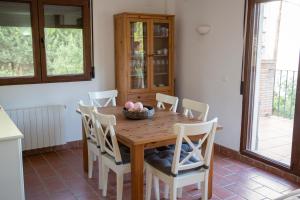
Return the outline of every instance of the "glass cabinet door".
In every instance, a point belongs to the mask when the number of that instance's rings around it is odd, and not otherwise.
[[[169,25],[168,23],[158,22],[154,22],[153,27],[153,83],[153,87],[158,88],[168,87],[170,82],[169,81],[170,72],[169,67],[169,49]]]
[[[129,74],[130,78],[130,88],[134,90],[135,89],[146,89],[148,86],[148,61],[147,56],[148,42],[147,28],[148,30],[147,22],[145,21],[131,21],[130,24],[130,49],[131,47],[130,56],[130,62],[129,60],[130,70]]]

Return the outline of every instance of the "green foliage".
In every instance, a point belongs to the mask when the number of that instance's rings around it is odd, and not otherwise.
[[[83,36],[82,29],[56,28],[45,28],[45,33],[47,72],[48,75],[83,74]],[[0,26],[0,77],[29,76],[34,76],[34,71],[33,50],[31,28],[29,27],[12,27]]]
[[[0,26],[0,50],[1,48],[0,55],[0,77],[15,76],[33,76],[33,53],[32,44],[31,29],[27,27],[6,27]]]
[[[47,74],[50,75],[75,74],[83,74],[83,38],[81,29],[65,29],[49,28],[45,28],[45,37],[47,61]]]
[[[281,73],[279,77],[278,75],[275,80],[275,85],[273,101],[273,114],[279,116],[286,118],[292,119],[294,116],[295,109],[296,91],[297,76],[295,74],[293,75],[287,71],[285,74]],[[281,75],[281,80],[280,78]]]
[[[145,40],[144,37],[146,37],[145,33],[144,32],[144,22],[135,22],[133,25],[133,30],[134,30],[133,34],[134,38],[134,43],[138,43],[139,45],[137,48],[135,45],[134,50],[136,51],[140,54],[144,54],[144,50],[145,50],[144,44]]]

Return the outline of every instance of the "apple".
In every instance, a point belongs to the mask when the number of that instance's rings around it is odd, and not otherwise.
[[[134,105],[134,110],[139,112],[143,110],[143,104],[140,102],[136,102]]]
[[[134,108],[134,103],[131,101],[127,101],[125,104],[125,108],[128,110],[130,110]]]
[[[130,112],[135,112],[134,108],[131,108],[127,110]]]

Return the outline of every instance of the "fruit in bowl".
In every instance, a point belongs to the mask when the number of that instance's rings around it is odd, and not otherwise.
[[[125,104],[125,108],[128,110],[135,108],[134,107],[134,103],[131,101],[127,101]]]
[[[149,110],[140,102],[133,103],[132,101],[127,101],[125,104],[125,108],[130,112],[141,112]]]
[[[142,112],[144,107],[142,103],[140,102],[136,102],[134,105],[134,110],[137,112]]]
[[[123,112],[125,116],[126,117],[130,119],[137,119],[135,120],[142,119],[148,119],[153,117],[154,113],[154,108],[151,106],[145,106],[140,102],[133,103],[132,101],[127,101],[125,104]]]

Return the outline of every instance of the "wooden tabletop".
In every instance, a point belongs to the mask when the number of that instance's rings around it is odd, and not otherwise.
[[[126,118],[122,113],[123,107],[118,106],[116,107],[110,107],[98,108],[98,112],[105,114],[110,114],[115,115],[117,123],[116,127],[116,131],[118,139],[119,140],[131,145],[150,144],[148,143],[166,140],[175,139],[176,137],[173,130],[173,125],[176,123],[198,123],[202,121],[194,119],[190,119],[181,114],[163,110],[155,109],[155,113],[153,119],[137,120],[131,120]],[[217,128],[221,130],[221,127]]]

